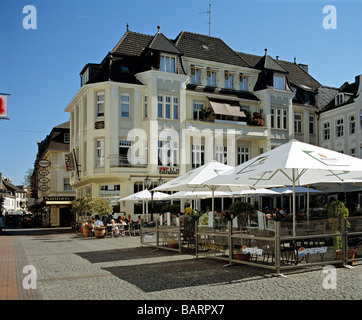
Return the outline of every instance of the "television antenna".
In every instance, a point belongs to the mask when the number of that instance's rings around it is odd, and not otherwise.
[[[201,12],[199,13],[204,13],[204,14],[206,13],[208,15],[209,19],[208,23],[209,27],[209,39],[211,36],[211,4],[209,4],[209,10],[205,12]]]

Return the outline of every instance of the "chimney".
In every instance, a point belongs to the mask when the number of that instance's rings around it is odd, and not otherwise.
[[[361,74],[357,76],[356,75],[355,80],[356,84],[358,88],[357,89],[357,95],[361,94],[362,92],[362,74]]]
[[[304,70],[304,71],[308,73],[308,65],[304,64],[298,64],[298,66]]]

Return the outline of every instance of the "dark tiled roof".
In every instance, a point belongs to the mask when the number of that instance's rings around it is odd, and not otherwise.
[[[296,63],[280,60],[273,60],[274,62],[281,66],[284,70],[288,72],[288,77],[290,83],[300,87],[305,90],[310,90],[315,91],[322,85],[317,81],[309,74]],[[237,53],[252,66],[255,67],[263,56],[254,55],[241,52]]]
[[[264,55],[254,67],[260,70],[264,70],[265,69],[279,72],[284,73],[288,73],[288,71],[287,71],[283,68],[272,58],[267,54],[265,55]]]
[[[220,39],[215,37],[211,37],[203,35],[182,31],[175,40],[175,44],[183,53],[185,57],[189,57],[194,58],[228,64],[233,65],[245,67],[251,67],[248,63],[233,50]]]
[[[177,55],[181,55],[182,53],[174,44],[161,33],[157,33],[149,45],[148,48],[154,50],[163,52],[172,53]]]
[[[142,34],[130,31],[126,31],[126,32],[111,52],[119,55],[123,55],[140,56],[145,48],[149,45],[153,38],[153,36],[149,35]]]

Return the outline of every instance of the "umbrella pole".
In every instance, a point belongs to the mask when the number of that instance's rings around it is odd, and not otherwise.
[[[292,175],[293,189],[293,236],[297,235],[296,234],[295,230],[296,216],[296,202],[295,185],[295,170],[293,167],[292,171]]]
[[[307,187],[307,220],[309,224],[309,214],[310,208],[310,204],[309,200],[310,202],[309,195],[310,197],[309,192],[309,184]]]

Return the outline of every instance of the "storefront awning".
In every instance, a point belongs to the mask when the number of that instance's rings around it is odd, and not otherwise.
[[[225,100],[208,98],[208,99],[213,110],[215,114],[225,115],[235,117],[246,117],[246,114],[241,109],[240,105],[238,101]]]

